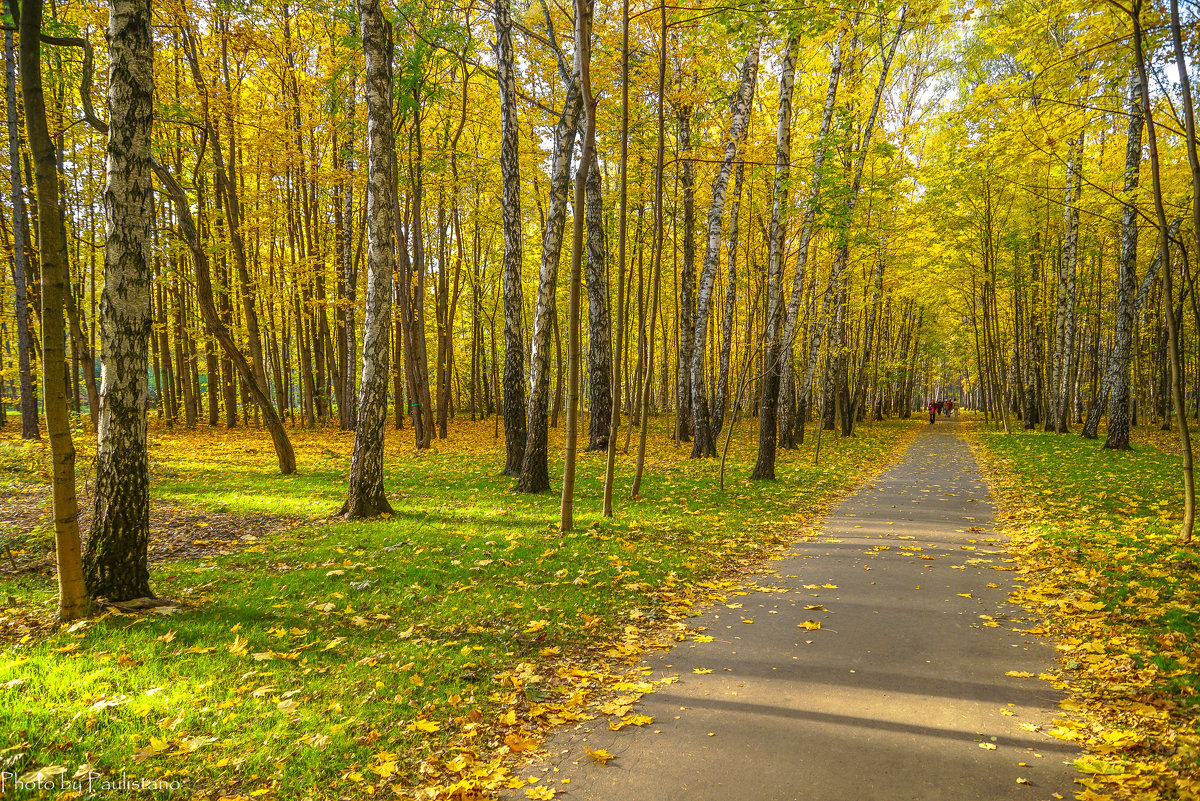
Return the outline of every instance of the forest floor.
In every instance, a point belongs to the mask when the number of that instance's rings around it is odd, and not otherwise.
[[[755,454],[754,427],[743,422],[732,442],[724,492],[717,490],[716,463],[688,460],[689,447],[670,441],[666,419],[654,421],[642,500],[627,500],[633,456],[619,456],[615,521],[598,516],[604,455],[581,454],[575,533],[558,532],[558,495],[518,496],[500,470],[504,449],[492,422],[453,421],[448,439],[417,455],[409,431],[389,431],[387,473],[394,518],[354,524],[331,517],[344,498],[352,433],[292,430],[300,473],[279,476],[268,439],[261,431],[151,430],[156,551],[151,572],[155,592],[180,603],[140,614],[112,610],[66,627],[50,623],[56,586],[44,564],[53,541],[45,505],[45,445],[21,443],[11,420],[0,441],[0,539],[10,550],[0,560],[0,774],[71,786],[126,781],[107,797],[144,797],[145,782],[160,781],[158,797],[330,799],[376,796],[469,801],[510,787],[535,800],[572,789],[522,765],[554,725],[596,718],[613,729],[653,726],[636,699],[671,690],[672,678],[641,669],[645,654],[674,644],[706,642],[693,616],[709,609],[789,597],[771,595],[773,560],[787,545],[817,536],[813,524],[841,497],[880,470],[924,423],[914,420],[865,425],[854,438],[824,437],[821,466],[811,465],[812,439],[798,452],[781,452],[777,483],[747,481]],[[1082,799],[1200,799],[1197,660],[1200,578],[1194,547],[1174,545],[1179,516],[1178,459],[1146,444],[1121,455],[1075,437],[1018,431],[1011,436],[963,425],[1001,500],[997,523],[1011,536],[1008,553],[1025,585],[1014,595],[1057,640],[1061,666],[1045,675],[1066,695],[1054,735],[1086,750],[1074,766],[1087,776]],[[91,454],[80,432],[80,485],[86,498]],[[561,454],[561,430],[551,432],[550,454]]]
[[[558,532],[558,494],[518,495],[500,471],[504,448],[492,421],[452,423],[449,437],[422,454],[412,451],[410,430],[388,432],[387,480],[393,518],[353,524],[330,516],[343,501],[353,434],[331,431],[291,431],[301,472],[285,478],[276,472],[269,440],[262,432],[152,429],[151,460],[155,549],[151,574],[155,593],[178,603],[140,613],[112,609],[66,627],[52,624],[55,584],[46,562],[53,540],[46,504],[45,445],[21,443],[13,426],[0,433],[0,539],[6,547],[0,614],[0,774],[68,789],[90,785],[110,797],[138,797],[152,781],[165,798],[291,798],[399,797],[469,799],[508,787],[522,787],[535,797],[548,791],[515,775],[519,759],[536,748],[550,726],[604,713],[660,686],[635,668],[643,653],[684,638],[692,608],[742,590],[748,564],[802,535],[817,515],[888,461],[919,424],[903,420],[863,426],[855,438],[824,437],[820,466],[812,465],[812,443],[780,455],[776,483],[747,480],[756,453],[754,429],[743,422],[731,445],[724,492],[717,488],[717,463],[687,459],[690,446],[671,442],[665,418],[653,425],[641,500],[627,499],[633,455],[619,457],[615,521],[599,517],[604,454],[580,454],[575,532]],[[87,498],[91,454],[83,434],[77,435],[82,495]],[[551,432],[550,453],[561,453],[561,431]],[[625,714],[618,725],[647,725],[635,714]]]

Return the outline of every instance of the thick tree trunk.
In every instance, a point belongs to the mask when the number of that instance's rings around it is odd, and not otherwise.
[[[379,0],[359,0],[360,22],[366,68],[365,93],[368,114],[367,255],[367,292],[363,334],[362,377],[347,499],[340,512],[352,519],[393,513],[383,486],[384,439],[386,427],[393,258],[393,179],[392,78],[389,54],[392,46],[390,27],[384,18]]]
[[[591,3],[587,0],[576,0],[575,54],[584,120],[581,155],[575,179],[573,206],[573,231],[569,285],[568,339],[568,380],[563,478],[560,507],[560,531],[566,532],[574,529],[574,498],[579,402],[581,333],[580,328],[581,292],[585,218],[590,210],[585,208],[589,174],[595,160],[595,111],[590,82],[590,21]],[[599,254],[599,263],[603,266],[603,254]]]
[[[1107,396],[1109,415],[1105,449],[1129,450],[1130,375],[1135,309],[1138,229],[1136,208],[1130,201],[1122,205],[1121,233],[1117,288],[1115,328],[1106,376],[1093,408],[1089,414],[1084,436],[1096,437],[1101,407]],[[1144,120],[1141,109],[1141,87],[1135,74],[1129,85],[1129,119],[1123,192],[1128,198],[1136,188],[1139,181]]]
[[[53,506],[59,589],[58,617],[62,620],[75,619],[87,613],[89,602],[83,577],[74,469],[76,452],[71,438],[66,379],[65,293],[69,291],[66,238],[59,204],[57,158],[48,129],[41,71],[41,0],[24,0],[20,9],[20,34],[19,61],[27,140],[34,165],[41,268],[43,391],[47,431],[51,449]]]
[[[782,353],[782,280],[783,244],[787,210],[791,152],[791,112],[795,72],[800,38],[793,35],[787,40],[781,70],[772,218],[769,233],[768,269],[766,281],[766,357],[759,414],[759,444],[757,460],[750,478],[758,480],[774,480],[777,436],[777,406],[780,377],[779,363]]]
[[[29,263],[26,236],[28,221],[21,181],[19,161],[19,135],[16,98],[17,86],[17,69],[12,29],[5,29],[5,66],[9,169],[12,215],[12,236],[13,256],[11,267],[15,294],[14,303],[17,331],[18,366],[20,390],[20,405],[23,439],[33,440],[40,439],[37,406],[31,361],[32,345],[29,322],[29,301],[27,293]]]
[[[761,39],[756,39],[742,64],[740,84],[734,98],[729,132],[725,144],[722,163],[712,184],[711,203],[707,223],[706,251],[697,289],[695,321],[693,329],[684,335],[693,339],[689,361],[690,384],[686,390],[691,394],[693,446],[691,458],[716,457],[715,433],[711,427],[704,370],[707,339],[713,294],[720,258],[721,233],[727,188],[735,157],[746,130],[758,67]]]
[[[148,350],[151,327],[151,296],[152,270],[149,251],[153,193],[150,147],[153,107],[153,49],[150,0],[110,0],[107,38],[110,59],[108,101],[109,123],[104,200],[106,226],[104,284],[100,307],[102,381],[96,464],[95,507],[83,560],[86,586],[91,595],[119,602],[151,595],[148,567],[149,477],[147,445]]]

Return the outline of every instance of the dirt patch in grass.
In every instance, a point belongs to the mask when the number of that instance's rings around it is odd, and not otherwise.
[[[256,544],[269,535],[291,528],[301,522],[292,518],[264,514],[223,512],[157,499],[151,499],[149,557],[152,564],[227,554]],[[11,485],[0,491],[0,542],[5,550],[0,556],[0,579],[31,575],[49,578],[54,575],[54,540],[52,508],[49,489],[45,485]],[[92,499],[84,496],[80,501],[80,530],[86,538],[92,512]]]

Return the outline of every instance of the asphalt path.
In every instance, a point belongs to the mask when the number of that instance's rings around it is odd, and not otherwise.
[[[901,458],[834,509],[813,539],[796,543],[755,580],[762,589],[730,596],[690,622],[712,642],[688,640],[643,662],[647,678],[679,678],[640,700],[633,711],[653,718],[653,724],[611,731],[607,717],[559,730],[548,740],[543,758],[518,774],[559,790],[564,801],[649,801],[662,798],[704,801],[979,801],[1073,798],[1075,747],[1049,736],[1059,699],[1049,682],[1008,673],[1039,674],[1054,668],[1053,642],[1025,632],[1036,623],[1007,600],[1018,576],[993,525],[993,502],[982,474],[955,421],[942,418],[916,436]],[[602,749],[615,756],[604,765],[594,761],[584,749]]]

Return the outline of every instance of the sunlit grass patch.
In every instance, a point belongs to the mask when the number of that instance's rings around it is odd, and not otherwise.
[[[1090,752],[1077,767],[1088,775],[1093,790],[1120,798],[1200,798],[1200,566],[1194,546],[1177,543],[1181,503],[1179,458],[1146,444],[1131,452],[1104,451],[1099,442],[1024,430],[1009,436],[989,431],[976,431],[1001,488],[1017,551],[1026,566],[1028,586],[1016,598],[1046,617],[1045,630],[1057,637],[1062,664],[1059,679],[1071,695],[1063,706],[1081,716],[1082,723],[1060,727],[1058,734],[1082,742]]]
[[[348,522],[330,517],[344,498],[352,434],[294,431],[300,473],[279,476],[268,439],[260,432],[153,431],[154,497],[226,514],[286,514],[300,521],[232,552],[157,564],[151,571],[156,593],[181,603],[173,614],[109,612],[85,624],[11,637],[0,660],[0,761],[14,773],[63,768],[60,779],[79,772],[181,783],[177,796],[209,795],[331,798],[425,787],[495,789],[513,780],[505,756],[533,746],[544,727],[579,718],[604,692],[650,692],[655,686],[626,672],[648,644],[678,637],[700,585],[789,540],[836,495],[882,465],[913,425],[898,421],[862,427],[855,438],[825,437],[821,466],[811,465],[811,443],[798,452],[780,451],[778,482],[749,482],[756,446],[746,426],[731,445],[725,492],[717,489],[715,461],[689,460],[690,444],[670,441],[665,420],[657,420],[641,500],[627,498],[633,455],[619,456],[615,521],[600,517],[604,454],[580,454],[575,531],[558,531],[558,492],[518,496],[500,471],[504,454],[491,422],[455,422],[449,439],[427,452],[413,454],[409,432],[388,432],[387,490],[396,514],[380,521]],[[11,585],[17,608],[44,617],[53,606],[53,583],[44,577]],[[551,436],[551,480],[559,480],[560,431]],[[19,446],[4,438],[0,452]]]

